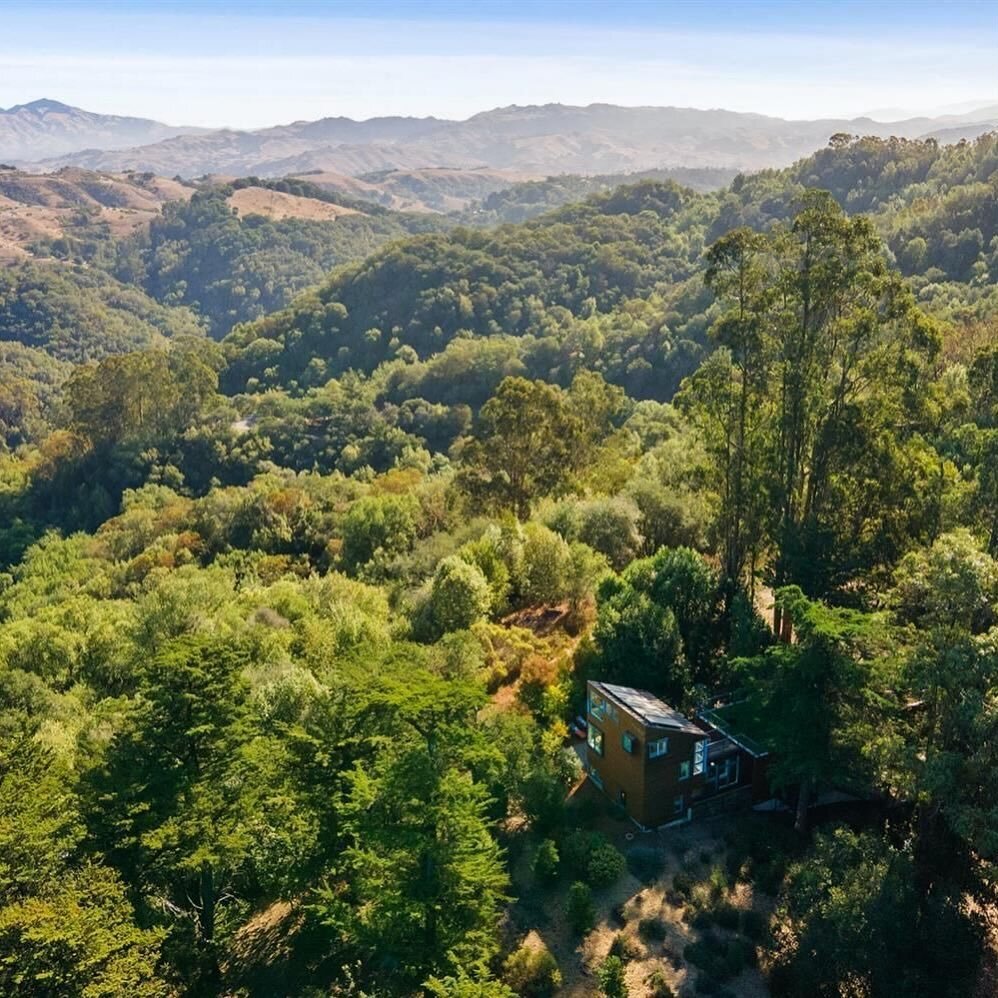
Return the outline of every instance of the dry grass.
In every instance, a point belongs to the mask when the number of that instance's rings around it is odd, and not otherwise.
[[[535,891],[529,870],[529,851],[514,865],[514,882],[524,885],[522,911],[513,913],[514,922],[520,922],[520,930],[540,939],[556,956],[564,978],[559,996],[581,998],[598,994],[597,971],[619,935],[627,952],[626,975],[630,998],[644,998],[652,993],[647,980],[657,971],[679,996],[694,996],[698,970],[683,959],[684,947],[702,937],[702,932],[683,919],[686,903],[675,904],[676,896],[671,887],[674,875],[683,872],[704,880],[715,865],[724,865],[725,849],[718,826],[707,823],[658,832],[642,833],[629,824],[603,817],[597,826],[622,852],[635,845],[657,847],[665,864],[662,875],[645,885],[628,873],[610,889],[596,893],[597,925],[580,940],[565,922],[564,913],[567,883],[545,894]],[[739,998],[768,998],[769,992],[760,970],[751,967],[723,985],[727,992]],[[771,899],[755,896],[750,885],[740,884],[726,897],[729,903],[742,910],[770,911]],[[659,919],[664,929],[662,939],[643,938],[638,928],[643,919]],[[528,927],[520,919],[535,915],[537,924]],[[577,798],[593,792],[585,786],[579,789]],[[712,931],[721,936],[735,935],[715,927]],[[705,864],[700,857],[709,851],[711,861]]]
[[[316,221],[332,221],[345,216],[361,214],[357,210],[314,199],[271,190],[259,187],[247,187],[236,191],[228,199],[228,204],[236,210],[240,216],[252,214],[262,215],[276,221],[291,218]]]

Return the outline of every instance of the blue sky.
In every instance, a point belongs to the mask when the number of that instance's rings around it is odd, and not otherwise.
[[[695,2],[619,0],[611,4],[580,0],[371,2],[174,2],[0,1],[0,107],[47,96],[95,110],[153,117],[173,123],[251,127],[327,115],[431,114],[460,118],[495,106],[555,101],[719,107],[791,117],[845,116],[872,110],[926,111],[971,102],[998,101],[998,0],[785,2]]]

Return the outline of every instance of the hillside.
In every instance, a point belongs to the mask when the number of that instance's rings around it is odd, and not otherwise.
[[[119,151],[92,150],[46,161],[49,167],[68,164],[115,172],[129,169],[189,177],[212,174],[280,176],[319,171],[359,176],[375,171],[423,169],[429,167],[512,170],[537,176],[565,173],[598,174],[631,172],[672,166],[719,167],[748,170],[787,165],[821,147],[836,133],[914,138],[942,129],[979,123],[990,128],[998,119],[995,107],[960,115],[877,123],[871,119],[794,121],[754,114],[687,108],[625,107],[595,104],[584,107],[553,104],[523,107],[514,106],[483,112],[461,122],[432,119],[372,119],[364,123],[332,118],[246,132],[227,130],[192,136],[183,136]]]
[[[227,203],[239,217],[256,215],[275,221],[290,219],[299,219],[313,221],[333,221],[347,216],[361,214],[357,209],[320,200],[255,186],[247,186],[234,191],[227,199]]]
[[[115,238],[122,238],[148,226],[166,202],[190,199],[194,187],[161,177],[134,174],[114,175],[66,167],[52,174],[36,174],[0,168],[0,264],[29,258],[48,244],[65,242],[81,229],[100,230]]]
[[[634,396],[667,400],[703,356],[710,317],[701,279],[705,246],[730,229],[746,225],[762,232],[789,217],[807,185],[829,189],[846,210],[870,212],[895,260],[927,306],[946,318],[972,319],[994,307],[995,239],[998,234],[998,137],[990,135],[969,146],[941,147],[932,142],[863,140],[839,143],[787,169],[738,178],[728,189],[701,195],[670,182],[647,181],[600,195],[524,223],[487,230],[458,229],[394,245],[358,266],[344,269],[280,313],[234,331],[226,343],[230,386],[296,384],[310,366],[334,376],[351,369],[370,373],[387,363],[390,397],[418,394],[432,401],[481,403],[504,373],[519,372],[567,383],[583,354],[585,363]]]
[[[49,99],[41,99],[6,109],[0,108],[0,162],[26,161],[66,155],[83,150],[114,150],[163,140],[175,136],[196,133],[202,129],[169,126],[152,120],[91,112]]]

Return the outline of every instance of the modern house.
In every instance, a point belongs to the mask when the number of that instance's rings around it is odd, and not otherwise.
[[[691,720],[647,691],[589,680],[587,687],[587,771],[592,782],[644,829],[691,820],[699,815],[750,805],[769,796],[765,772],[768,756],[766,749],[724,724],[715,710]]]

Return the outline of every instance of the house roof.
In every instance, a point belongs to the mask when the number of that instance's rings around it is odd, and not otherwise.
[[[594,689],[643,722],[646,726],[704,736],[704,730],[648,691],[598,682],[590,683]]]

